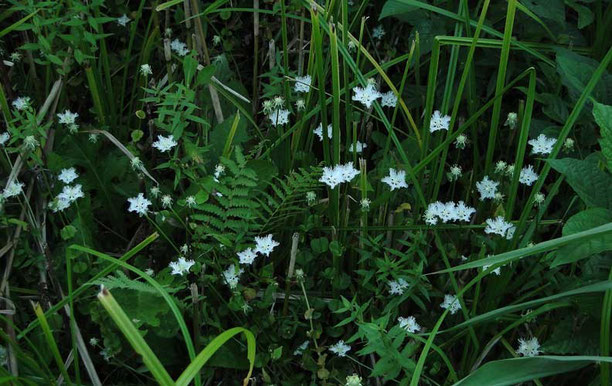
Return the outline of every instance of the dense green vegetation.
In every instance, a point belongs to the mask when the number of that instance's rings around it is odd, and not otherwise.
[[[134,0],[2,0],[0,10],[0,384],[141,384],[412,385],[611,385],[612,252],[612,3],[608,0],[384,0]]]

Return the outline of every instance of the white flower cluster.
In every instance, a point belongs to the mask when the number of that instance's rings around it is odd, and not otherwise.
[[[170,135],[166,137],[159,135],[157,141],[153,142],[152,146],[158,149],[159,151],[164,152],[170,151],[171,149],[177,145],[177,143],[174,139],[173,135]]]
[[[485,228],[485,233],[490,234],[497,234],[509,240],[513,238],[516,227],[512,223],[505,221],[504,216],[499,216],[494,219],[487,219],[486,222],[487,226]]]
[[[348,377],[347,375],[344,386],[362,386],[362,379],[359,375],[355,374],[349,376]]]
[[[333,167],[323,167],[323,173],[319,181],[327,185],[333,189],[338,185],[345,182],[349,182],[356,176],[361,172],[354,168],[352,162],[347,162],[349,163],[336,165]]]
[[[18,111],[22,111],[26,109],[30,106],[30,97],[18,97],[12,102],[12,106]]]
[[[285,109],[279,108],[277,108],[268,114],[268,118],[272,124],[273,125],[275,126],[287,124],[289,120],[290,111]]]
[[[19,195],[22,192],[24,184],[17,181],[13,181],[4,188],[1,196],[2,200]]]
[[[353,93],[352,100],[357,101],[363,104],[368,109],[372,107],[373,102],[380,98],[381,98],[381,105],[384,107],[396,107],[398,99],[393,91],[389,91],[385,93],[382,93],[377,90],[374,79],[368,79],[366,87],[357,86],[353,88]]]
[[[62,192],[58,195],[54,201],[51,206],[54,212],[63,211],[79,198],[84,197],[81,184],[77,184],[73,186],[65,185]]]
[[[189,50],[184,42],[182,42],[177,39],[175,39],[171,42],[170,47],[171,45],[171,50],[175,52],[176,54],[180,56],[184,56],[188,54]]]
[[[307,93],[310,91],[312,79],[310,75],[305,75],[307,76],[299,76],[295,78],[294,91],[298,93]]]
[[[458,299],[455,295],[447,294],[446,294],[443,301],[440,306],[441,308],[449,310],[450,314],[454,314],[462,308],[460,303]]]
[[[392,191],[396,189],[409,187],[405,180],[406,172],[402,170],[396,170],[390,167],[389,172],[389,176],[383,178],[381,181],[389,185]]]
[[[431,133],[436,132],[434,131],[444,130],[448,131],[450,125],[451,117],[447,115],[443,116],[439,110],[435,110],[430,120],[430,126],[429,128]]]
[[[277,241],[273,240],[273,234],[268,234],[267,236],[261,237],[255,237],[255,241],[256,245],[255,249],[249,248],[237,253],[239,259],[239,263],[246,265],[251,265],[254,261],[258,254],[269,256],[274,249],[276,247],[280,245]]]
[[[74,113],[69,110],[65,110],[64,113],[60,113],[56,115],[59,119],[59,123],[64,125],[69,129],[70,133],[75,133],[78,131],[78,127],[79,127],[76,123],[76,119],[79,115],[78,113]]]
[[[342,340],[339,340],[338,342],[333,345],[329,347],[329,350],[334,353],[340,357],[345,357],[348,352],[350,351],[351,347]]]
[[[144,76],[152,75],[152,67],[148,64],[142,64],[140,67],[140,73]]]
[[[500,183],[495,181],[491,180],[486,175],[482,180],[476,183],[476,187],[479,192],[480,196],[480,200],[483,201],[486,199],[494,199],[497,192],[497,188]]]
[[[239,280],[240,275],[244,272],[244,270],[234,265],[230,265],[223,273],[223,277],[225,281],[231,289],[235,289],[237,287]]]
[[[519,346],[517,350],[516,349],[517,354],[521,355],[525,357],[532,357],[537,356],[541,352],[540,348],[540,344],[537,338],[534,337],[526,340],[522,338],[518,340]]]
[[[540,134],[536,139],[528,140],[528,144],[532,146],[532,154],[540,154],[544,155],[549,154],[552,152],[554,146],[558,139],[552,138],[547,138],[544,134]]]
[[[430,225],[436,225],[439,219],[444,223],[458,221],[462,221],[469,222],[471,217],[476,211],[476,209],[468,206],[462,201],[456,203],[452,202],[443,203],[439,201],[429,204],[424,215],[425,222]]]
[[[389,288],[389,293],[392,295],[402,295],[404,292],[409,286],[409,284],[402,278],[397,279],[399,280],[390,281],[388,282]]]
[[[189,272],[190,268],[195,264],[195,260],[186,260],[184,256],[180,256],[178,260],[170,263],[169,266],[172,270],[171,274],[174,275],[183,275]]]
[[[416,317],[410,316],[406,318],[402,317],[398,317],[398,319],[399,327],[410,333],[414,333],[418,331],[422,328],[417,322],[415,318]]]

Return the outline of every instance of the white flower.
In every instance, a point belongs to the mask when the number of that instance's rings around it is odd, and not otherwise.
[[[362,379],[359,375],[355,374],[346,377],[345,384],[344,386],[362,386]]]
[[[255,241],[256,245],[255,252],[267,256],[272,252],[274,248],[280,245],[277,241],[273,240],[273,234],[269,234],[264,237],[255,237]]]
[[[323,141],[323,134],[322,123],[320,123],[317,127],[317,128],[313,130],[313,133],[317,135],[319,137],[320,141]],[[332,124],[328,124],[327,129],[327,135],[329,139],[332,139],[332,135],[333,129]]]
[[[396,189],[409,187],[405,180],[406,172],[402,170],[396,170],[390,167],[389,172],[389,176],[383,178],[381,181],[389,185],[392,191]]]
[[[76,119],[79,115],[78,113],[74,113],[69,110],[65,110],[64,113],[58,113],[57,116],[59,118],[59,122],[60,124],[71,125],[75,124]]]
[[[233,265],[230,265],[223,273],[223,277],[226,282],[231,289],[235,289],[238,285],[239,277],[244,271]]]
[[[179,249],[182,254],[185,255],[189,253],[190,248],[188,244],[183,244]]]
[[[512,176],[514,173],[515,164],[511,164],[507,166],[505,173],[508,176]]]
[[[497,188],[499,184],[498,182],[491,180],[486,175],[482,180],[476,183],[476,188],[478,189],[480,196],[480,200],[483,201],[486,199],[494,199],[497,192]]]
[[[97,338],[93,337],[89,340],[89,344],[92,346],[96,346],[99,342],[99,340]]]
[[[98,139],[98,134],[94,133],[90,133],[92,134],[89,134],[88,139],[91,143],[96,143]]]
[[[363,149],[367,148],[367,144],[363,143],[359,142],[361,141],[356,141],[355,143],[351,143],[351,144],[349,147],[348,151],[352,153],[354,152],[358,153],[362,153]]]
[[[277,108],[282,108],[284,105],[285,101],[283,97],[279,95],[278,95],[273,98],[273,105]]]
[[[541,352],[539,343],[537,338],[533,337],[533,338],[527,340],[521,339],[518,340],[519,346],[517,350],[516,349],[517,354],[521,355],[525,357],[532,357],[537,356]]]
[[[450,314],[454,314],[459,310],[462,308],[460,303],[456,296],[448,294],[446,294],[443,301],[440,305],[441,308],[449,310]]]
[[[296,100],[295,105],[297,110],[300,111],[305,110],[306,106],[304,99],[299,98],[301,99]]]
[[[158,140],[151,145],[156,148],[160,151],[162,152],[166,152],[170,150],[177,145],[177,143],[174,139],[173,135],[168,135],[170,136],[165,137],[161,135],[158,135]]]
[[[372,32],[372,36],[374,39],[381,40],[386,33],[382,26],[383,25],[378,25],[378,26],[374,28]]]
[[[189,272],[190,268],[195,264],[195,260],[187,260],[183,257],[181,256],[178,260],[170,263],[169,266],[172,270],[171,274],[174,275],[183,275]]]
[[[287,124],[289,120],[290,111],[285,109],[274,109],[269,115],[268,113],[268,118],[272,124],[273,125],[275,126]]]
[[[29,107],[30,103],[30,98],[28,97],[18,97],[12,102],[12,106],[17,110],[20,111],[24,110]]]
[[[157,197],[160,193],[160,191],[159,187],[155,186],[156,187],[151,188],[150,193],[152,197],[157,198]]]
[[[564,141],[563,148],[567,151],[569,151],[573,149],[575,142],[573,139],[569,138],[568,138]]]
[[[152,67],[148,64],[142,64],[140,67],[140,73],[144,76],[152,75]]]
[[[364,211],[368,211],[370,207],[371,202],[372,201],[367,198],[363,198],[360,202],[361,209]]]
[[[552,152],[554,146],[558,139],[552,138],[547,138],[544,134],[540,134],[536,139],[528,140],[528,144],[532,146],[532,154],[540,154],[544,155],[549,154]]]
[[[396,281],[390,281],[388,282],[389,288],[389,293],[392,295],[401,295],[403,294],[405,289],[409,288],[409,284],[402,278],[400,278]]]
[[[141,161],[139,157],[132,157],[130,161],[131,167],[136,171],[142,170],[142,169],[144,166],[143,162]]]
[[[214,179],[217,183],[218,182],[218,178],[225,173],[225,166],[221,164],[218,164],[215,166]]]
[[[131,21],[129,17],[128,18],[126,14],[123,14],[121,17],[117,18],[118,19],[116,21],[118,25],[124,27]]]
[[[310,91],[310,88],[312,79],[310,75],[305,75],[307,76],[299,76],[295,78],[295,80],[294,91],[300,93],[306,93]]]
[[[433,132],[441,130],[447,130],[449,129],[451,117],[447,115],[443,116],[441,114],[439,110],[435,110],[430,120],[430,132],[434,133]]]
[[[539,177],[537,173],[533,170],[533,166],[529,165],[528,166],[522,169],[520,173],[519,180],[519,182],[528,186],[531,186],[538,178]]]
[[[154,270],[152,268],[148,268],[143,272],[149,276],[153,276],[154,274]]]
[[[466,135],[462,134],[461,134],[457,136],[454,143],[456,148],[460,149],[464,149],[466,146],[468,142],[468,139]]]
[[[73,186],[65,185],[61,193],[57,196],[55,200],[52,204],[52,208],[54,212],[62,211],[69,207],[73,202],[80,198],[84,197],[84,194],[82,190],[82,186],[79,184]]]
[[[381,106],[386,107],[396,107],[398,99],[396,95],[391,91],[381,94]]]
[[[180,56],[184,56],[188,54],[189,53],[189,49],[187,48],[186,44],[182,42],[177,39],[174,39],[171,43],[171,48],[176,54]]]
[[[311,191],[310,191],[306,193],[306,198],[308,205],[314,205],[316,201],[317,197],[315,192]]]
[[[476,211],[476,209],[472,207],[467,206],[463,201],[459,201],[456,206],[455,209],[455,217],[458,221],[462,221],[469,222],[471,217]]]
[[[501,267],[497,267],[497,268],[491,271],[490,273],[492,273],[498,276],[501,275]],[[483,271],[485,271],[491,267],[493,265],[483,265],[482,268]],[[489,258],[489,257],[490,256],[486,257]]]
[[[138,196],[127,199],[130,205],[128,209],[129,212],[137,212],[140,216],[145,215],[148,211],[148,207],[153,203],[144,197],[143,193],[139,193]]]
[[[218,35],[214,35],[213,38],[213,44],[216,46],[220,44],[221,42],[221,37]]]
[[[513,112],[509,112],[506,120],[503,126],[509,126],[510,128],[511,129],[515,129],[518,121],[518,117],[517,113]]]
[[[543,193],[539,192],[535,194],[534,199],[534,203],[539,206],[540,205],[545,201],[545,196]]]
[[[364,88],[357,86],[353,88],[354,95],[353,95],[351,100],[360,102],[368,108],[370,108],[375,100],[383,96],[377,90],[374,84],[369,82],[367,86]]]
[[[361,172],[354,168],[352,162],[349,162],[345,164],[338,164],[332,168],[326,167],[323,168],[323,173],[319,181],[326,184],[332,189],[336,187],[339,183],[349,182],[356,176]]]
[[[5,133],[0,134],[0,146],[4,146],[10,138],[10,134],[7,132],[3,132]]]
[[[338,342],[333,345],[329,347],[329,350],[334,353],[340,357],[345,357],[347,353],[351,350],[351,347],[342,340],[339,340]]]
[[[505,161],[501,160],[499,161],[497,161],[495,165],[495,173],[504,173],[506,170],[508,165]]]
[[[30,135],[31,136],[26,136],[24,139],[23,144],[26,149],[28,149],[32,150],[38,146],[39,146],[39,142],[37,140],[34,136]]]
[[[350,42],[349,40],[348,47],[349,51],[351,52],[355,51],[357,47],[356,44],[356,43],[351,40]]]
[[[486,222],[487,226],[485,228],[485,233],[490,234],[497,234],[508,239],[512,239],[516,228],[512,223],[505,221],[504,216],[499,216],[494,219],[487,219]]]
[[[66,184],[69,184],[77,178],[78,178],[78,175],[74,167],[70,167],[72,168],[66,168],[61,170],[58,176],[58,179]]]
[[[194,196],[188,196],[185,200],[185,204],[190,208],[194,207],[196,204],[196,200]]]
[[[238,255],[240,264],[251,265],[254,261],[256,257],[257,256],[255,251],[251,248],[248,248],[243,251],[236,254]]]
[[[22,192],[24,184],[19,182],[15,180],[9,184],[4,189],[2,193],[3,198],[8,198],[19,195]]]
[[[455,164],[450,167],[450,171],[448,175],[449,180],[452,181],[456,181],[460,178],[462,174],[462,170],[461,166]]]
[[[398,319],[399,327],[410,333],[414,333],[418,331],[422,328],[416,321],[415,317],[411,316],[410,316],[406,318],[402,317],[398,317]]]
[[[165,195],[161,197],[161,203],[163,208],[169,208],[172,204],[173,200],[171,196],[169,195]]]
[[[308,347],[310,343],[310,341],[305,341],[294,351],[293,355],[296,356],[302,355],[303,353]]]
[[[18,52],[14,52],[10,54],[10,60],[14,62],[18,62],[21,61],[22,57],[22,54]]]

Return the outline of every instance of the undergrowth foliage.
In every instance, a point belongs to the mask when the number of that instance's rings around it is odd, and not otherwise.
[[[612,3],[608,1],[551,1],[293,0],[52,1],[6,0],[0,4],[0,381],[13,384],[163,384],[405,385],[610,384],[612,303],[612,47]]]

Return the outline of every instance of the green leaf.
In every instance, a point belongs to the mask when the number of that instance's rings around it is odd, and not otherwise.
[[[63,240],[68,240],[72,238],[76,235],[77,231],[75,227],[71,225],[66,225],[60,232],[60,234]]]
[[[557,71],[561,78],[563,85],[567,87],[573,99],[578,99],[595,72],[599,64],[595,59],[582,56],[569,50],[562,48],[555,48],[556,54]],[[601,100],[605,100],[610,93],[610,88],[612,88],[612,77],[608,73],[604,73],[601,79],[595,87],[592,94],[595,99]]]
[[[479,386],[483,385],[492,386],[514,385],[523,382],[553,375],[574,371],[597,362],[612,362],[612,357],[582,356],[539,356],[533,357],[515,358],[489,362],[455,384],[455,386]]]
[[[581,160],[569,158],[559,159],[547,160],[552,167],[567,178],[566,180],[578,195],[588,206],[593,207],[612,208],[612,177],[597,167],[596,163],[588,160]]]
[[[566,0],[567,5],[574,9],[578,14],[578,29],[582,29],[589,25],[593,23],[594,19],[594,15],[592,11],[587,7],[583,5],[579,4],[575,1],[571,0]]]
[[[559,249],[555,259],[550,266],[555,267],[564,264],[571,263],[598,253],[612,249],[612,234],[605,234],[600,236],[591,238],[587,240],[571,243]],[[569,235],[588,230],[607,223],[612,222],[612,211],[602,208],[592,208],[581,212],[571,217],[567,222],[562,231],[563,236]]]
[[[592,113],[596,122],[600,128],[601,138],[599,142],[601,147],[601,151],[607,160],[608,169],[612,172],[612,106],[601,104],[593,100],[594,105]]]

